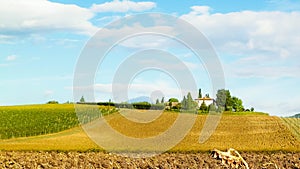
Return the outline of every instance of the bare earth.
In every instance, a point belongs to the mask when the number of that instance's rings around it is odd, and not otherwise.
[[[114,154],[99,152],[85,152],[83,153],[77,152],[23,152],[0,151],[0,168],[228,168],[219,161],[212,158],[209,153],[191,153],[187,154],[177,153],[167,153],[149,158],[132,158],[120,156]],[[256,152],[250,153],[240,153],[248,163],[250,168],[285,168],[300,169],[300,153],[283,153],[279,152],[273,153],[260,153]]]

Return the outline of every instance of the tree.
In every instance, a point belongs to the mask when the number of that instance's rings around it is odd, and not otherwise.
[[[156,104],[159,104],[159,99],[156,99]]]
[[[150,109],[151,108],[151,104],[147,102],[134,102],[136,103],[132,103],[133,107],[136,109]]]
[[[177,98],[171,98],[167,101],[172,102],[179,102]]]
[[[193,99],[190,92],[187,94],[187,97],[184,96],[184,98],[182,102],[182,109],[187,110],[196,110],[197,104]]]
[[[80,100],[80,103],[84,103],[85,101],[84,97],[82,96]]]
[[[219,109],[224,108],[225,110],[226,98],[226,93],[225,89],[221,89],[217,91],[216,98],[216,105],[217,105]]]
[[[161,102],[162,103],[164,103],[164,97],[162,97]]]
[[[54,100],[50,100],[52,101],[48,101],[47,104],[59,104],[59,102]]]
[[[200,109],[202,113],[206,113],[208,109],[208,108],[204,101],[203,101],[199,109]]]
[[[232,107],[235,112],[239,112],[244,111],[243,103],[242,100],[234,96],[232,98]]]
[[[108,106],[110,110],[111,100],[112,99],[109,99]]]
[[[202,98],[202,94],[201,89],[200,87],[198,93],[198,98]]]
[[[208,110],[214,112],[218,111],[217,110],[217,109],[214,103],[212,105],[211,103],[208,107]]]
[[[210,98],[209,94],[206,94],[205,96],[206,98]]]
[[[177,109],[179,108],[175,106],[177,106],[179,101],[178,100],[177,98],[171,98],[168,100],[170,109]],[[174,103],[176,104],[173,104]]]
[[[230,90],[221,89],[219,90],[218,91],[216,95],[217,96],[216,100],[216,103],[218,107],[218,109],[222,111],[222,110],[231,111],[232,111],[232,103],[233,105],[231,95],[229,91]]]
[[[252,106],[250,110],[252,112],[254,112],[254,108]]]
[[[233,102],[232,99],[231,95],[229,91],[230,90],[226,90],[226,97],[225,110],[228,111],[232,111]]]
[[[187,110],[192,110],[193,108],[193,103],[194,101],[193,100],[190,92],[188,92],[187,97]]]
[[[182,105],[182,109],[184,109],[185,110],[187,106],[187,100],[185,96],[184,97],[181,104]]]

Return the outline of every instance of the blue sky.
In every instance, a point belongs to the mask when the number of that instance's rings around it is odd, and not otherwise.
[[[242,99],[247,108],[253,107],[259,111],[264,111],[274,115],[285,116],[300,112],[300,90],[299,86],[300,82],[300,47],[300,2],[296,0],[277,0],[245,1],[227,0],[223,1],[211,0],[197,0],[175,1],[166,0],[148,1],[106,1],[100,0],[96,1],[88,0],[84,1],[58,0],[41,0],[13,1],[0,0],[0,73],[1,77],[0,86],[0,105],[8,105],[44,103],[50,100],[56,100],[60,102],[73,101],[73,80],[75,67],[82,51],[89,40],[96,32],[113,21],[130,15],[155,12],[172,15],[188,22],[200,30],[213,46],[221,62],[224,71],[226,87],[232,94]],[[147,36],[141,38],[137,37],[117,45],[99,66],[96,74],[94,87],[97,101],[106,101],[113,98],[111,91],[114,74],[124,59],[134,51],[149,48],[164,48],[179,58],[193,73],[197,86],[201,87],[204,93],[208,93],[213,96],[210,82],[204,66],[188,50],[181,47],[171,40],[153,36]],[[166,98],[173,97],[182,97],[178,91],[178,83],[165,73],[154,70],[138,74],[132,80],[129,90],[129,96],[151,95],[154,91],[160,90]],[[143,29],[143,25],[130,25],[128,30]],[[152,28],[160,26],[154,24]]]

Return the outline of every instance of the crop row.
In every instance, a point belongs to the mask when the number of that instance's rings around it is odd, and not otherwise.
[[[293,133],[299,138],[300,138],[300,118],[282,118],[282,119],[286,125],[291,131]]]
[[[18,137],[23,137],[40,135],[53,133],[65,130],[80,125],[79,121],[82,123],[86,123],[104,115],[111,113],[114,109],[98,106],[91,106],[83,105],[78,107],[71,104],[65,104],[61,105],[41,105],[19,106],[12,106],[0,107],[0,139],[6,139]]]

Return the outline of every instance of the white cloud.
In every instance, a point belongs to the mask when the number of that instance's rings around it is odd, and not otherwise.
[[[232,73],[233,73],[234,77],[249,78],[254,78],[252,77],[259,78],[267,78],[278,79],[286,77],[291,78],[299,78],[300,76],[300,69],[299,67],[279,66],[274,67],[270,66],[261,66],[257,65],[251,66],[239,67],[235,64],[229,64],[231,65],[225,67],[226,70]]]
[[[8,35],[10,34],[14,34],[38,32],[42,32],[65,31],[70,31],[78,33],[89,34],[93,33],[98,29],[93,25],[88,21],[95,15],[88,9],[82,8],[78,6],[74,5],[70,5],[51,2],[47,0],[38,0],[16,1],[12,1],[0,0],[0,18],[1,22],[0,27],[0,31]]]
[[[190,92],[186,89],[182,89],[172,82],[167,81],[162,79],[152,80],[147,80],[143,79],[137,79],[133,82],[129,84],[113,83],[115,84],[107,83],[99,83],[89,86],[66,87],[67,90],[71,90],[74,89],[78,92],[85,93],[84,96],[91,96],[91,92],[94,88],[95,97],[102,96],[95,100],[107,100],[111,98],[116,102],[123,102],[129,99],[142,96],[146,96],[150,97],[154,94],[158,92],[163,94],[167,98],[175,97],[180,99],[184,96],[181,95]]]
[[[7,55],[6,61],[12,61],[16,60],[17,57],[14,55],[9,55],[8,57]]]
[[[173,27],[162,25],[143,26],[140,22],[136,22],[131,25],[121,25],[120,28],[113,29],[109,28],[102,28],[101,31],[96,34],[97,38],[97,41],[93,42],[94,45],[100,46],[104,46],[112,42],[118,42],[118,45],[121,46],[128,48],[139,49],[144,49],[155,48],[159,47],[161,49],[165,49],[171,46],[173,47],[175,45],[179,43],[173,40],[174,39],[167,38],[163,36],[164,34],[171,33],[176,34],[174,33],[175,31]],[[129,35],[131,36],[126,36],[125,39],[120,39],[120,37],[124,38],[124,35]],[[119,22],[118,22],[117,24],[124,24]],[[124,41],[119,41],[122,40]]]
[[[283,113],[288,113],[299,112],[299,104],[297,103],[299,90],[298,84],[300,75],[300,59],[299,55],[300,51],[300,24],[299,20],[300,16],[300,11],[294,12],[265,11],[261,12],[255,11],[246,11],[226,13],[210,13],[205,11],[199,12],[201,8],[197,8],[193,7],[189,13],[181,16],[181,18],[186,20],[198,28],[213,44],[222,62],[226,79],[226,87],[230,89],[233,95],[240,97],[244,102],[247,108],[252,106],[259,111],[263,111],[268,112],[274,115],[286,115]]]
[[[80,41],[76,39],[62,38],[64,39],[51,39],[51,43],[52,42],[57,45],[62,46],[66,48],[71,48],[76,47],[76,46]]]
[[[73,79],[73,75],[68,75],[62,76],[56,75],[54,76],[48,76],[32,77],[17,78],[13,79],[5,79],[7,80],[3,79],[1,82],[1,83],[10,84],[15,84],[28,83],[35,82],[33,83],[38,83],[48,81],[60,81],[60,82],[65,80],[68,81],[66,80],[71,80]],[[4,66],[8,66],[10,64],[4,64]]]
[[[150,10],[156,7],[156,3],[152,2],[135,2],[128,0],[124,0],[120,1],[118,0],[114,0],[110,2],[106,2],[102,4],[93,4],[91,8],[92,11],[95,12],[130,12],[128,11],[136,12],[140,12]]]
[[[15,38],[13,36],[5,35],[0,34],[0,44],[12,44],[12,42],[11,41]]]
[[[44,92],[44,96],[47,97],[51,97],[52,96],[54,92],[51,90],[47,90]]]
[[[192,13],[195,14],[209,14],[209,11],[212,9],[208,6],[192,6],[191,9],[192,9]]]
[[[289,0],[267,0],[269,8],[276,9],[282,11],[289,11],[298,10],[300,9],[300,5],[299,1]]]
[[[111,23],[112,23],[117,20],[122,18],[122,16],[118,15],[113,15],[111,16],[106,16],[96,19],[96,23],[95,24],[99,27],[103,27]]]
[[[162,46],[168,46],[172,43],[168,38],[157,35],[149,35],[145,34],[147,35],[137,35],[128,39],[124,41],[119,44],[120,45],[130,48],[143,49],[158,48],[162,48]],[[174,42],[173,43],[174,45]]]
[[[261,111],[269,113],[273,115],[286,115],[290,113],[290,115],[296,112],[300,111],[299,101],[300,97],[298,94],[300,91],[297,85],[300,83],[290,78],[284,78],[279,81],[275,79],[269,80],[261,80],[252,82],[252,80],[242,80],[243,85],[240,85],[241,81],[240,79],[231,79],[229,83],[232,83],[230,90],[232,95],[240,97],[243,101],[246,107],[247,108],[254,107],[257,111]]]
[[[132,64],[138,64],[146,67],[150,65],[154,68],[160,68],[164,70],[165,70],[173,71],[169,73],[175,74],[179,74],[183,71],[186,72],[198,69],[203,69],[203,67],[202,67],[196,63],[187,61],[175,60],[170,60],[167,65],[166,62],[167,61],[163,59],[164,55],[161,56],[156,57],[154,57],[147,59],[136,60],[136,62]],[[158,57],[159,57],[163,58],[159,60]],[[187,67],[183,67],[184,64]],[[169,56],[168,58],[170,58]]]
[[[152,94],[158,91],[164,95],[167,98],[173,97],[182,98],[182,92],[179,88],[173,87],[168,82],[164,81],[155,81],[151,83],[147,82],[143,82],[128,84],[99,84],[99,83],[94,85],[94,87],[95,91],[101,93],[102,96],[108,95],[114,97],[114,101],[118,102],[122,102],[127,100],[126,95],[128,94],[129,99],[141,96],[146,96],[151,97]],[[103,99],[109,99],[107,98],[100,98]],[[186,92],[184,89],[183,91]]]
[[[274,11],[266,12],[246,11],[227,13],[203,14],[208,7],[192,7],[190,13],[181,16],[181,18],[186,20],[191,23],[203,32],[213,44],[218,53],[220,53],[224,60],[225,64],[231,64],[230,67],[234,68],[238,71],[232,71],[230,70],[229,74],[242,73],[238,70],[248,69],[244,71],[252,71],[252,76],[264,77],[262,76],[268,77],[269,75],[281,77],[288,75],[289,78],[298,69],[299,65],[295,64],[300,62],[300,57],[297,56],[300,52],[300,39],[300,24],[299,20],[300,16],[300,12],[280,12]],[[238,62],[245,58],[252,58],[251,62]],[[250,64],[255,62],[257,64]]]

